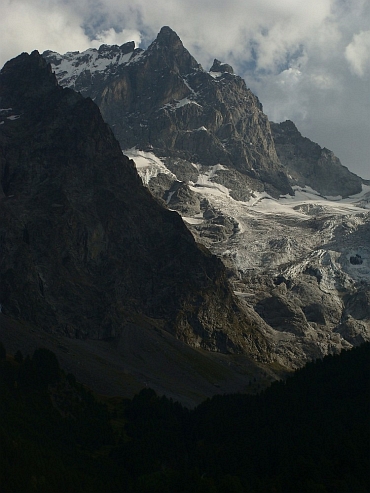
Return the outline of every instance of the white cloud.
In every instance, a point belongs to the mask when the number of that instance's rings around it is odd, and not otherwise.
[[[102,44],[122,44],[127,41],[133,40],[139,44],[142,37],[137,30],[120,28],[117,32],[113,27],[100,30],[94,33],[93,40],[89,38],[84,28],[84,14],[88,14],[90,1],[86,3],[86,11],[80,10],[71,2],[59,0],[6,0],[0,6],[1,29],[0,62],[1,67],[8,60],[25,51],[30,52],[36,49],[41,52],[49,49],[62,53],[69,51],[82,51],[90,47],[98,47]]]
[[[95,39],[90,42],[90,46],[94,48],[98,48],[101,44],[114,45],[121,45],[129,40],[134,41],[136,46],[140,45],[141,41],[141,34],[137,31],[129,29],[124,29],[120,32],[118,32],[113,28],[96,33]]]
[[[346,58],[350,65],[350,66],[354,73],[360,77],[362,77],[370,75],[370,30],[366,31],[363,31],[358,34],[354,35],[352,40],[350,44],[346,47],[345,54]]]
[[[38,1],[9,0],[0,6],[1,30],[2,41],[0,50],[1,66],[9,59],[24,51],[30,52],[35,49],[42,51],[46,49],[61,50],[70,50],[75,49],[76,45],[88,47],[88,40],[80,25],[80,21],[72,11],[65,11],[63,6],[56,2]]]

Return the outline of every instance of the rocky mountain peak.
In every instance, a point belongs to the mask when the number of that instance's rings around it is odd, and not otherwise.
[[[331,152],[303,137],[291,121],[271,125],[258,99],[228,65],[215,60],[210,72],[203,71],[171,29],[165,27],[146,51],[135,49],[133,43],[64,54],[45,52],[61,84],[94,99],[110,128],[104,122],[95,103],[71,90],[57,87],[47,65],[36,52],[9,63],[0,77],[0,149],[0,260],[0,301],[4,315],[18,318],[71,337],[113,338],[115,342],[129,333],[142,345],[142,325],[169,337],[168,332],[192,346],[223,352],[244,352],[258,358],[271,358],[290,368],[369,339],[370,316],[369,309],[369,190],[365,187],[359,195],[342,201],[339,196],[361,191],[361,179],[350,173]],[[158,201],[143,187],[132,162],[122,155],[122,149],[134,159],[141,177]],[[188,224],[188,230],[177,213],[176,209]],[[171,211],[162,207],[164,200]]]
[[[292,185],[303,186],[307,185],[318,192],[326,196],[338,196],[347,197],[361,192],[363,180],[353,173],[351,173],[329,149],[323,148],[318,144],[303,136],[292,121],[288,120],[279,124],[271,123],[271,128],[278,156],[280,160],[288,171]]]
[[[276,124],[269,122],[258,99],[247,87],[243,78],[233,74],[230,67],[216,59],[210,72],[199,69],[176,35],[168,31],[169,44],[153,42],[149,49],[115,71],[107,65],[101,87],[95,99],[106,121],[111,125],[122,147],[136,162],[139,173],[153,194],[182,215],[197,241],[204,244],[226,264],[236,292],[270,328],[284,359],[290,353],[295,355],[289,364],[335,351],[369,337],[368,310],[362,318],[348,319],[344,292],[352,299],[356,290],[368,285],[368,266],[369,202],[370,192],[362,186],[362,179],[349,172],[331,152],[302,136],[292,121]],[[85,85],[84,95],[92,95],[95,85]],[[358,196],[340,199],[361,192]]]
[[[111,64],[105,64],[104,72],[99,72],[99,84],[95,83],[98,76],[91,71],[91,66],[79,71],[78,80],[86,82],[84,87],[77,86],[72,79],[65,76],[55,63],[61,84],[78,89],[83,95],[92,97],[99,106],[105,119],[112,127],[123,149],[134,147],[152,150],[158,156],[187,161],[189,167],[193,163],[207,166],[226,165],[228,177],[224,172],[221,184],[243,182],[258,188],[263,188],[275,196],[293,193],[288,178],[277,157],[268,120],[257,97],[248,90],[244,81],[239,76],[234,76],[232,67],[215,59],[211,72],[205,72],[183,45],[177,34],[168,27],[163,27],[157,37],[144,53],[117,67]],[[246,197],[245,193],[235,190],[234,197]],[[69,59],[67,55],[58,55],[60,60]],[[239,180],[235,179],[237,174],[241,174]],[[47,54],[47,59],[54,63]]]
[[[119,50],[122,56],[130,53],[133,53],[135,49],[135,43],[134,41],[130,41],[119,46]],[[99,47],[98,52],[100,56],[109,56],[110,52],[111,53],[116,50],[112,50],[112,46],[110,45],[104,44]]]
[[[145,58],[150,61],[150,67],[160,70],[166,67],[175,73],[186,75],[192,72],[192,71],[201,69],[201,65],[193,58],[185,47],[177,34],[169,26],[163,26],[156,38],[147,49],[145,53]]]
[[[163,26],[158,34],[155,42],[161,45],[173,48],[180,45],[183,46],[181,40],[175,31],[174,31],[168,26]]]
[[[52,71],[50,64],[35,50],[30,54],[24,53],[6,63],[1,71],[0,78],[1,106],[5,108],[6,106],[19,107],[22,101],[23,108],[31,100],[40,99],[57,88],[58,84],[55,74]]]
[[[234,71],[231,65],[224,63],[216,59],[215,58],[212,67],[210,68],[210,72],[220,73],[224,73],[226,72],[232,74],[234,74]]]
[[[282,132],[285,132],[292,135],[293,134],[297,134],[301,135],[293,121],[289,120],[285,120],[287,121],[282,122],[279,124]]]
[[[135,50],[135,43],[134,41],[130,41],[125,43],[120,46],[120,51],[121,49],[122,54],[126,54],[131,53]]]

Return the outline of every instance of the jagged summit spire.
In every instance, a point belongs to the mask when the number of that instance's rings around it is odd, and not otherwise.
[[[50,64],[43,58],[37,50],[29,54],[24,52],[6,63],[0,73],[0,89],[2,96],[4,105],[6,100],[8,105],[17,107],[20,103],[25,104],[26,100],[38,98],[55,89],[58,85],[55,74],[52,72]]]
[[[168,26],[163,26],[160,31],[156,39],[156,41],[166,45],[172,45],[175,43],[182,43],[180,38],[175,31],[174,31]]]
[[[202,69],[201,65],[196,61],[184,46],[180,38],[177,33],[167,26],[163,26],[153,43],[148,47],[147,51],[154,63],[158,63],[163,65],[163,58],[166,59],[166,66],[172,66],[174,71],[183,74],[187,74],[194,70]]]
[[[186,51],[180,38],[175,31],[174,31],[168,26],[163,26],[151,46],[155,46],[156,48],[160,47],[161,48],[170,49],[170,50],[178,53],[182,53]]]

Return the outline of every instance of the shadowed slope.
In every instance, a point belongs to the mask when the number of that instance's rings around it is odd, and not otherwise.
[[[165,329],[191,345],[224,352],[252,352],[255,357],[265,357],[265,341],[237,305],[226,281],[225,269],[220,261],[203,248],[198,247],[177,213],[163,209],[142,185],[132,162],[123,156],[111,130],[103,121],[96,105],[70,90],[60,88],[46,63],[36,51],[29,55],[23,54],[6,64],[0,76],[0,92],[2,112],[0,169],[3,194],[0,204],[0,301],[4,313],[36,324],[49,331],[62,333],[74,337],[107,338],[120,336],[124,326],[141,315],[147,317],[157,326]]]

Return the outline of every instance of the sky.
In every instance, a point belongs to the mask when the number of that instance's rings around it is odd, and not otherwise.
[[[121,44],[134,39],[137,46],[145,49],[156,36],[162,26],[167,25],[177,32],[185,46],[207,71],[215,58],[232,65],[235,73],[243,77],[251,90],[258,96],[269,119],[275,122],[291,119],[303,135],[333,151],[345,166],[363,178],[370,179],[370,0],[253,0],[171,0],[77,0],[0,0],[1,37],[0,50],[0,68],[8,60],[25,51],[30,52],[36,49],[41,53],[48,49],[62,53],[69,51],[80,51],[103,44]]]

